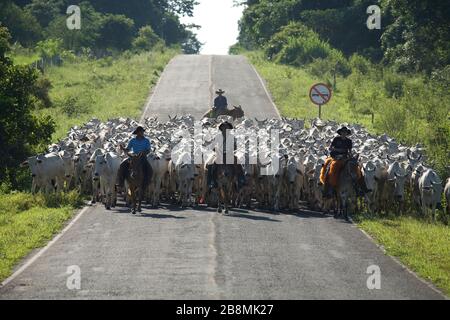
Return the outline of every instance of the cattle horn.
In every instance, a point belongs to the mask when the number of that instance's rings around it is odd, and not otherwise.
[[[20,167],[25,167],[29,164],[28,160],[25,161],[20,164]]]

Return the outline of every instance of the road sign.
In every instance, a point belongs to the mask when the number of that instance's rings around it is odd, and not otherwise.
[[[325,84],[321,83],[317,83],[319,84],[316,84],[311,87],[309,95],[312,102],[315,104],[320,106],[325,104],[329,102],[331,98],[332,94],[331,88]]]

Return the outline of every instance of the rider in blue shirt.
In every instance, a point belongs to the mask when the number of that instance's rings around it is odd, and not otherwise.
[[[136,154],[143,153],[147,156],[151,150],[151,144],[149,139],[144,136],[145,129],[141,126],[138,126],[133,132],[136,136],[129,141],[127,146],[125,149],[121,144],[120,148],[128,154]],[[118,183],[117,183],[120,188],[123,188],[125,178],[128,173],[129,165],[129,158],[126,158],[121,164],[119,169],[118,176]],[[149,181],[152,174],[152,168],[148,162],[146,157],[143,157],[144,173],[144,184],[147,185]]]
[[[136,134],[138,135],[136,137],[131,139],[128,144],[126,148],[126,149],[129,153],[130,151],[134,153],[135,154],[137,154],[141,152],[145,152],[148,154],[151,148],[151,145],[149,139],[145,138],[145,136]]]

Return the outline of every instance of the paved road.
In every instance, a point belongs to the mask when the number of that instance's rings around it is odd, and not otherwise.
[[[378,299],[441,299],[441,295],[388,257],[354,225],[317,213],[305,211],[297,214],[273,214],[262,212],[237,210],[227,217],[204,208],[197,210],[183,210],[173,207],[166,207],[156,210],[145,208],[143,215],[132,216],[123,206],[108,212],[98,205],[85,211],[72,226],[37,259],[16,277],[0,289],[0,299],[26,298],[125,299]],[[189,113],[200,116],[211,100],[213,89],[220,87],[228,91],[229,102],[243,105],[248,115],[260,117],[277,117],[276,113],[256,73],[242,56],[179,56],[170,62],[146,110],[146,114],[156,114],[161,117],[177,113]],[[69,290],[66,285],[68,266],[77,265],[81,271],[81,290]],[[378,264],[381,272],[381,290],[367,289],[367,267]]]

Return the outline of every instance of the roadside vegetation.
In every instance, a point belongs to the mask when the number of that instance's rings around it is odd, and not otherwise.
[[[298,0],[282,0],[275,3],[268,0],[239,2],[246,4],[240,24],[239,42],[229,49],[231,54],[245,54],[267,83],[268,88],[283,116],[310,119],[318,117],[318,107],[312,104],[309,98],[309,89],[314,83],[321,82],[328,84],[333,90],[333,96],[330,102],[322,108],[322,117],[342,122],[363,124],[371,133],[381,134],[385,133],[404,144],[424,146],[426,157],[425,162],[435,169],[443,181],[450,176],[450,109],[447,102],[450,98],[450,55],[448,22],[444,17],[450,14],[450,3],[427,1],[376,1],[362,0],[309,2]],[[432,281],[446,293],[450,293],[450,234],[449,217],[441,210],[439,222],[434,222],[411,209],[399,216],[395,212],[372,217],[361,212],[355,218],[360,227],[374,237],[386,250],[424,278]],[[368,5],[378,4],[382,12],[382,30],[368,30],[366,23]]]
[[[99,59],[79,58],[60,67],[51,67],[45,72],[52,85],[49,94],[53,103],[51,107],[38,110],[39,114],[52,116],[56,124],[55,132],[51,140],[56,141],[65,136],[69,128],[75,125],[79,125],[94,117],[104,121],[112,118],[124,116],[134,118],[139,118],[151,88],[155,85],[163,69],[168,62],[179,50],[162,48],[136,54],[126,53],[114,58],[110,57]]]
[[[79,196],[77,192],[73,191],[65,194],[56,194],[45,196],[41,194],[37,195],[32,195],[28,193],[18,192],[10,194],[0,194],[0,281],[2,281],[11,274],[14,266],[22,258],[34,249],[44,246],[65,224],[68,219],[72,217],[75,208],[79,208],[83,203],[83,199]]]
[[[358,225],[375,239],[375,241],[383,246],[387,254],[394,256],[425,279],[432,282],[446,294],[450,297],[450,233],[450,229],[447,225],[429,223],[413,217],[405,216],[392,216],[373,219],[366,217],[359,217],[358,221]]]

